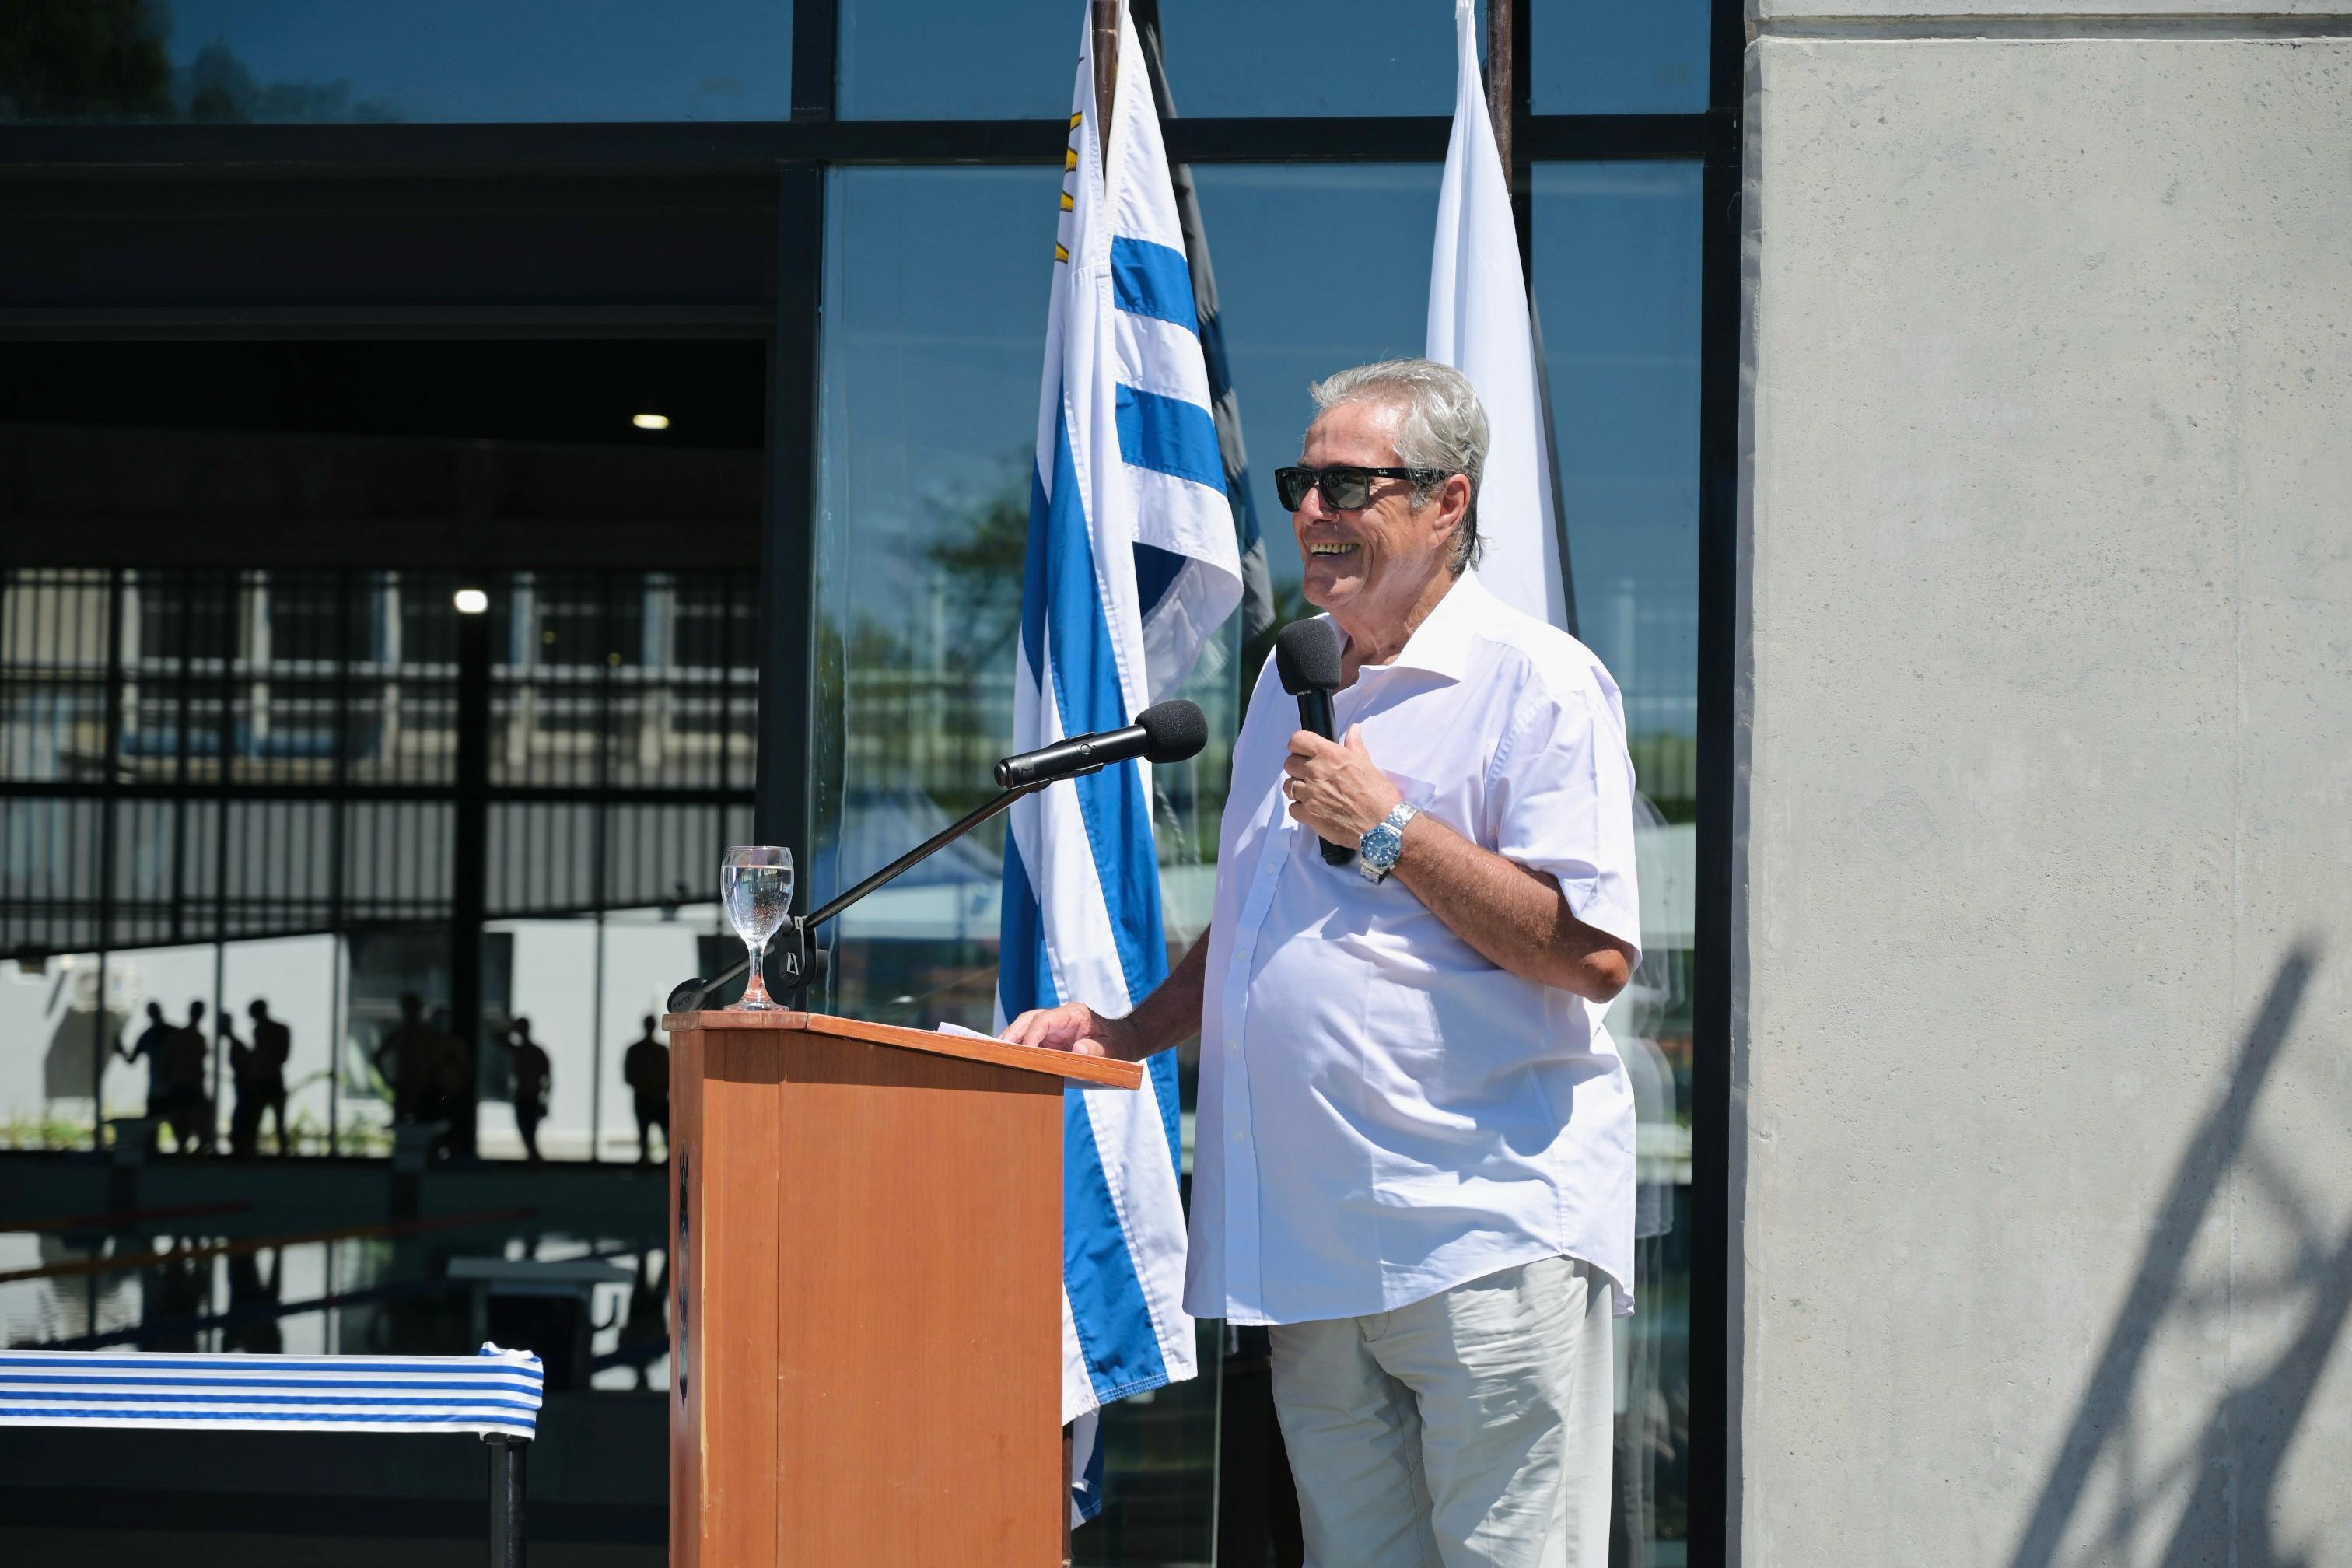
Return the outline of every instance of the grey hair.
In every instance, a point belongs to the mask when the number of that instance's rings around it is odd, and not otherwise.
[[[1470,381],[1456,369],[1426,359],[1401,357],[1346,369],[1311,385],[1310,392],[1319,413],[1345,404],[1371,403],[1391,406],[1398,415],[1394,441],[1400,465],[1465,476],[1471,489],[1471,501],[1454,534],[1451,567],[1455,575],[1476,564],[1484,550],[1477,525],[1477,497],[1490,439],[1489,423]],[[1414,481],[1415,505],[1425,505],[1439,486]]]

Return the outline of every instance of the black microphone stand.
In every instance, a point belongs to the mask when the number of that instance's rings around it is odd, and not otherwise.
[[[938,834],[803,917],[792,917],[772,940],[768,951],[782,959],[784,988],[791,992],[791,1006],[797,1011],[804,1009],[808,988],[823,975],[827,964],[826,951],[810,941],[816,928],[1023,798],[1072,774],[1059,774],[1003,791]],[[672,991],[666,1010],[677,1015],[699,1010],[709,994],[749,971],[749,954],[718,976],[688,980]]]

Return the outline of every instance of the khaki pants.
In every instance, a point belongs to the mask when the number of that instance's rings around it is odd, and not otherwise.
[[[1606,1568],[1612,1432],[1612,1294],[1606,1278],[1572,1260],[1554,1258],[1513,1267],[1391,1312],[1274,1327],[1270,1331],[1274,1395],[1298,1493],[1309,1568]]]

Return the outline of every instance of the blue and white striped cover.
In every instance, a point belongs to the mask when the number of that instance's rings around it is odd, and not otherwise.
[[[1240,599],[1238,552],[1181,228],[1148,76],[1140,68],[1118,71],[1108,139],[1096,126],[1088,7],[1081,3],[1081,42],[1051,300],[1028,533],[1013,750],[1030,750],[1076,733],[1118,728],[1179,684]],[[1099,1405],[1194,1375],[1193,1326],[1181,1307],[1186,1239],[1178,1186],[1178,1106],[1174,1061],[1163,1052],[1136,1094],[1071,1091],[1066,1096],[1064,1421],[1076,1424],[1076,1514],[1089,1518],[1099,1506],[1099,1462],[1088,1463]],[[1013,807],[1005,853],[999,1002],[1003,1019],[1070,998],[1119,1015],[1166,976],[1148,765],[1136,761],[1054,786]],[[1121,58],[1141,59],[1132,19],[1120,5]]]
[[[26,1426],[329,1431],[465,1432],[532,1438],[544,1382],[539,1357],[486,1344],[475,1357],[299,1357],[245,1354],[165,1354],[0,1351],[0,1425]]]

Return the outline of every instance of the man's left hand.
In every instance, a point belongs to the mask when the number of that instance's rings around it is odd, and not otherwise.
[[[1380,824],[1403,797],[1391,781],[1373,763],[1358,726],[1350,726],[1342,744],[1301,729],[1291,736],[1283,787],[1292,817],[1329,842],[1354,847],[1364,834]]]

